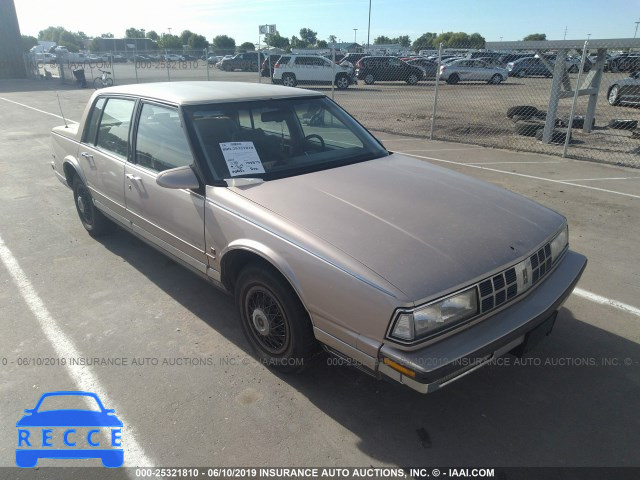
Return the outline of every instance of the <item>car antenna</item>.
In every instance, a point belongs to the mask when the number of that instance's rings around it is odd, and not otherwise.
[[[64,116],[64,115],[59,97],[59,95],[57,91],[56,93],[56,97],[57,95],[58,102],[62,117],[63,120],[65,125],[65,128],[68,128],[68,125]]]

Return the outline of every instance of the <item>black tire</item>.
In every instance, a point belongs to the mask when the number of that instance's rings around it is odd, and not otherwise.
[[[613,106],[615,106],[619,105],[620,101],[620,97],[619,93],[620,89],[619,85],[615,84],[610,87],[610,88],[607,95],[607,99],[609,104]]]
[[[585,121],[585,117],[581,115],[574,116],[571,128],[575,128],[579,129],[584,128]],[[592,120],[592,124],[591,127],[593,128],[595,125],[595,116]],[[567,117],[566,121],[562,121],[565,125],[564,126],[568,125],[568,121],[569,119]]]
[[[291,73],[284,73],[282,76],[282,83],[284,86],[291,87],[296,87],[297,85],[297,81],[295,75]]]
[[[318,350],[319,346],[313,334],[312,325],[307,312],[292,287],[272,268],[258,264],[251,264],[242,270],[236,283],[235,292],[236,305],[240,314],[240,322],[245,336],[261,362],[274,370],[287,373],[301,370]]]
[[[536,136],[538,130],[543,129],[545,124],[543,122],[531,120],[526,120],[515,123],[515,130],[518,135],[532,137]]]
[[[497,85],[501,83],[504,79],[503,79],[502,75],[498,74],[494,74],[488,82],[490,84]]]
[[[522,105],[518,106],[515,106],[508,108],[506,115],[508,118],[512,118],[516,115],[523,117],[526,117],[530,118],[538,114],[539,110],[536,107],[527,105]]]
[[[74,203],[82,224],[86,231],[93,237],[97,237],[109,233],[113,230],[114,224],[101,213],[95,206],[89,190],[80,177],[76,175],[73,181],[73,187]]]
[[[365,74],[364,80],[365,84],[369,85],[373,85],[375,82],[375,77],[373,76],[374,75],[370,73],[366,75]]]
[[[526,75],[526,70],[523,69],[518,72],[517,71],[516,77],[520,78],[524,78]]]
[[[578,73],[579,69],[580,68],[575,65],[571,65],[571,67],[569,67],[567,71],[570,73]]]
[[[625,130],[633,130],[637,128],[638,124],[638,120],[624,119],[614,119],[609,122],[608,127],[612,129]]]
[[[557,144],[564,144],[566,139],[567,132],[564,130],[554,130],[552,133],[550,143]],[[537,132],[535,136],[537,140],[542,140],[543,136],[543,128]]]
[[[454,85],[458,83],[459,81],[459,77],[458,75],[454,73],[455,74],[450,75],[446,81],[448,84],[452,84]]]
[[[350,83],[349,78],[346,74],[340,74],[336,76],[335,85],[337,89],[342,90],[346,90],[349,86]]]
[[[94,84],[94,89],[100,89],[104,87],[106,85],[104,85],[101,77],[97,77],[94,79],[93,86]]]
[[[414,73],[410,73],[406,80],[406,82],[407,84],[412,85],[417,85],[419,80],[418,75]]]

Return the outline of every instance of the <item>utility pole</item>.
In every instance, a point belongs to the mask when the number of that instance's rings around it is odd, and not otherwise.
[[[357,43],[357,32],[358,28],[354,28],[353,31],[354,29],[354,43]]]
[[[567,26],[565,26],[565,28],[563,40],[566,40],[567,30]]]

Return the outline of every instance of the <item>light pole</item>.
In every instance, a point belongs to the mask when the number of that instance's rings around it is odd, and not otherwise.
[[[354,29],[354,43],[357,43],[357,32],[358,28],[354,28],[353,31]]]
[[[640,21],[633,22],[635,23],[635,29],[634,38],[636,38],[638,29],[638,25],[640,24]]]
[[[173,28],[169,27],[168,26],[169,35],[171,35],[171,29]]]
[[[369,0],[369,8],[368,23],[367,42],[367,49],[369,48],[370,32],[371,14],[371,0]]]

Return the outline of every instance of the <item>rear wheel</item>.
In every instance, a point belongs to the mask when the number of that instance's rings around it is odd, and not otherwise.
[[[104,216],[95,206],[89,190],[80,177],[76,175],[73,181],[73,186],[74,202],[82,224],[89,234],[94,237],[109,233],[113,228],[113,223]]]
[[[449,84],[457,84],[459,81],[459,76],[456,74],[451,74],[447,80],[448,85]]]
[[[494,74],[491,78],[488,83],[496,85],[501,83],[503,81],[503,77],[499,74]]]
[[[284,86],[291,87],[296,87],[297,83],[297,81],[295,75],[290,73],[284,73],[282,77],[282,83]]]
[[[374,76],[370,73],[364,77],[364,80],[365,84],[370,85],[372,85],[375,81],[375,80]]]
[[[240,319],[243,332],[262,363],[271,368],[283,372],[292,372],[301,370],[307,361],[318,349],[308,314],[295,292],[279,273],[268,267],[256,264],[247,266],[240,274],[235,289],[236,303],[240,313]]]
[[[343,90],[347,89],[349,86],[349,79],[347,75],[341,74],[336,77],[335,84],[336,88]]]
[[[413,73],[407,77],[406,82],[410,85],[416,85],[418,82],[418,78],[417,74]]]

